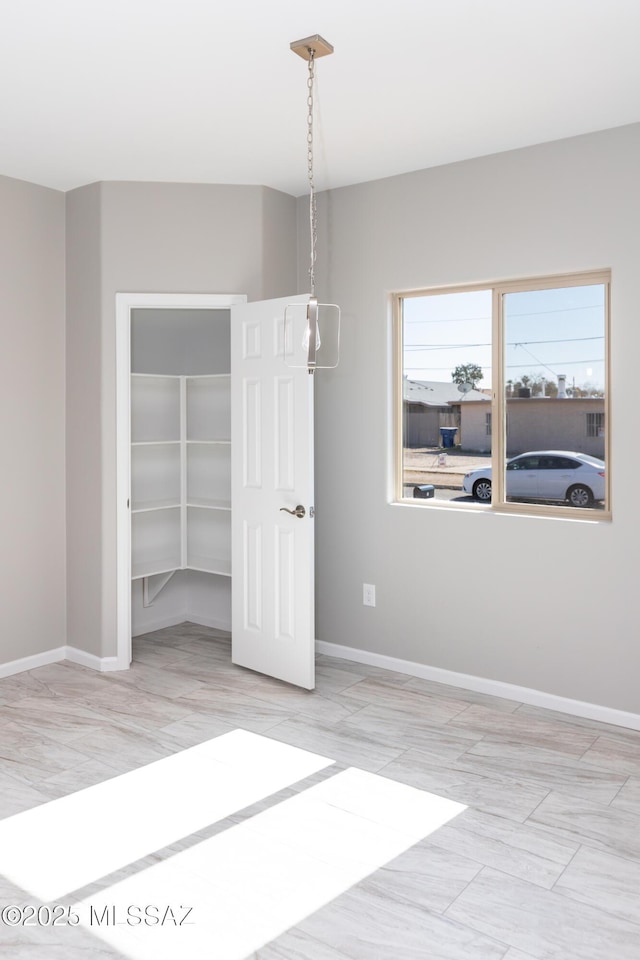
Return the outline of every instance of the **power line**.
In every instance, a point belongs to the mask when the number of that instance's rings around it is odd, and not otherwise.
[[[436,345],[432,346],[427,344],[418,344],[406,345],[404,348],[405,351],[418,350],[435,350],[460,349],[483,348],[491,347],[491,343],[466,343],[464,344],[452,344]]]
[[[546,340],[520,341],[511,341],[506,343],[507,346],[523,347],[534,344],[565,343],[582,342],[598,340],[604,340],[604,335],[600,336],[567,338],[562,338]],[[423,349],[433,350],[490,347],[491,343],[443,344],[432,345],[428,344],[413,344],[405,345],[404,351]]]
[[[517,344],[516,346],[524,350],[531,357],[536,361],[538,366],[542,366],[551,373],[554,377],[557,376],[556,372],[548,365],[544,363],[535,355],[522,344]]]
[[[590,341],[595,340],[604,340],[604,335],[600,335],[601,336],[563,338],[544,340],[522,341],[516,341],[508,342],[506,346],[519,346],[524,344],[528,345],[533,344],[558,343],[569,342]]]
[[[521,317],[547,315],[593,309],[602,309],[604,304],[600,304],[587,305],[568,308],[560,308],[540,311],[520,313],[519,314],[507,312],[505,319]],[[405,324],[420,323],[449,323],[458,322],[481,321],[485,322],[491,321],[492,317],[490,316],[481,316],[445,318],[433,320],[421,319],[408,319],[404,320]]]
[[[595,364],[603,362],[603,358],[601,357],[594,359],[590,359],[570,361],[566,361],[552,362],[554,366],[562,368],[568,366],[574,365]],[[505,364],[505,369],[512,369],[526,367],[539,366],[546,367],[546,364],[540,362],[532,364],[530,363],[522,364]],[[441,368],[445,370],[449,368]]]
[[[481,317],[474,316],[476,317],[467,317],[445,318],[435,320],[409,319],[404,320],[405,324],[423,323],[425,324],[446,323],[465,322],[476,321],[491,322],[491,316]]]
[[[553,365],[561,368],[573,365],[595,364],[603,362],[603,357],[595,359],[590,359],[570,361],[565,361],[553,362]],[[547,365],[543,363],[525,363],[523,364],[505,364],[505,370],[521,368],[546,367]],[[415,370],[450,371],[452,366],[437,367],[435,366],[416,366],[412,365],[406,367],[406,369]]]
[[[598,304],[579,306],[568,308],[559,308],[550,310],[536,311],[535,312],[515,313],[506,312],[506,321],[511,317],[520,317],[544,315],[579,311],[589,309],[603,309],[603,303]]]

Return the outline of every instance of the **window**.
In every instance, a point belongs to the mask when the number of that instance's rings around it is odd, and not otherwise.
[[[608,436],[608,387],[609,273],[604,271],[563,277],[414,292],[396,295],[396,342],[400,388],[397,392],[397,498],[430,507],[444,502],[477,507],[478,503],[509,510],[556,515],[561,511],[601,518],[609,517]],[[433,484],[435,496],[427,498],[417,488]]]
[[[587,422],[587,437],[591,438],[604,436],[604,412],[588,412],[586,416]]]

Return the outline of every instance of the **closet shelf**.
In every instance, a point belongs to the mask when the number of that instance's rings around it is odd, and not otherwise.
[[[190,556],[186,568],[187,569],[231,577],[231,561],[227,558],[219,558],[196,556]]]
[[[230,374],[162,376],[133,374],[131,394],[132,446],[131,452],[132,578],[139,579],[180,570],[192,570],[229,577],[231,573],[231,537]]]
[[[197,439],[187,438],[187,444],[190,445],[230,445],[232,440],[228,439]]]
[[[131,574],[132,580],[141,579],[145,577],[172,572],[181,569],[180,558],[172,557],[166,557],[164,558],[155,558],[152,560],[141,560],[132,564]]]
[[[181,505],[180,501],[175,499],[168,500],[142,501],[132,501],[131,513],[140,513],[151,512],[159,510],[179,509]]]
[[[179,445],[181,441],[178,438],[173,440],[155,440],[135,441],[130,445],[133,447],[151,447],[160,446]]]
[[[170,558],[162,559],[153,562],[138,562],[132,566],[132,581],[162,574],[172,573],[182,570],[189,570],[229,577],[231,576],[231,565],[229,560],[223,558],[201,557],[193,556],[184,567],[174,559]]]
[[[187,500],[187,507],[192,507],[202,509],[230,511],[231,509],[231,502],[226,500],[221,500],[192,497]]]

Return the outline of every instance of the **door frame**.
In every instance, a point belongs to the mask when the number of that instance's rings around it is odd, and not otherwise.
[[[116,566],[116,631],[116,669],[128,669],[131,662],[131,519],[130,507],[131,487],[131,438],[130,415],[131,352],[131,310],[142,308],[176,310],[229,309],[234,305],[248,302],[245,294],[133,293],[116,293]]]

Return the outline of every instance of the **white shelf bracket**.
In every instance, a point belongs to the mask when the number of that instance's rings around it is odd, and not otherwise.
[[[174,570],[169,573],[143,577],[143,607],[150,607],[154,601],[162,590],[174,575],[176,571]],[[152,579],[154,584],[149,584]]]

